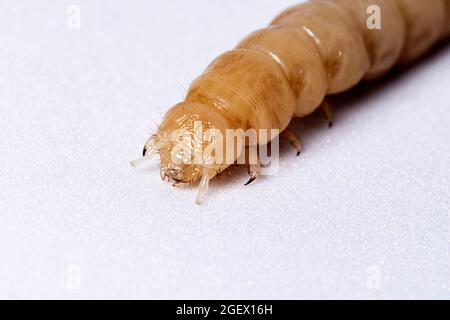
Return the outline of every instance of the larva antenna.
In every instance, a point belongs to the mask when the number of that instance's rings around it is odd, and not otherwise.
[[[201,180],[199,184],[199,189],[197,197],[195,202],[197,205],[201,205],[202,204],[208,190],[209,186],[210,177],[209,177],[207,168],[204,168],[203,173]]]
[[[147,162],[151,161],[153,156],[157,150],[158,149],[154,148],[146,149],[144,146],[143,157],[135,160],[131,161],[131,166],[136,167],[138,167],[142,165]]]
[[[130,162],[131,166],[136,167],[134,168],[138,167],[151,160],[151,158],[149,157],[142,157],[144,158],[137,159]]]

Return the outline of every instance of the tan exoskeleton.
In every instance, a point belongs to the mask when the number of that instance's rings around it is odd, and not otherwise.
[[[213,129],[225,135],[226,129],[277,129],[301,152],[301,142],[289,125],[293,117],[305,117],[321,107],[332,124],[332,115],[326,96],[349,90],[364,79],[374,79],[388,72],[394,65],[409,63],[421,56],[437,42],[448,39],[450,32],[450,0],[318,0],[301,4],[288,9],[276,18],[269,27],[253,33],[243,40],[235,49],[225,53],[212,62],[205,72],[192,83],[185,101],[173,107],[165,116],[155,135],[150,138],[144,147],[144,159],[133,161],[136,166],[158,151],[161,157],[161,177],[177,184],[189,184],[200,180],[200,196],[197,202],[201,202],[201,195],[207,190],[209,181],[233,163],[219,161],[192,163],[181,157],[176,164],[174,160],[178,155],[173,153],[176,143],[170,138],[173,131],[183,129],[187,134],[187,144],[194,150],[196,145],[194,128],[196,123],[200,123],[204,129]],[[368,9],[374,6],[380,9],[381,29],[368,28]],[[258,162],[250,165],[250,183],[257,177],[261,170]],[[206,144],[200,143],[200,148],[206,148]],[[269,143],[258,140],[257,144]]]

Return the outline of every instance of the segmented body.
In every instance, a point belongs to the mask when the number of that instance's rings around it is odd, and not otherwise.
[[[313,1],[296,6],[285,11],[275,19],[269,27],[251,34],[239,44],[237,48],[222,55],[211,64],[200,78],[194,81],[187,96],[187,101],[202,101],[206,98],[221,106],[223,110],[233,116],[240,127],[285,129],[293,117],[301,117],[309,114],[318,108],[326,95],[339,93],[350,89],[364,78],[375,78],[387,72],[397,63],[408,63],[421,55],[437,41],[449,34],[450,14],[448,13],[449,1],[436,0],[334,0],[332,1]],[[368,17],[367,8],[372,5],[377,5],[381,8],[382,30],[369,30],[367,23]]]
[[[172,130],[181,129],[192,130],[193,121],[202,121],[204,127],[224,130],[228,128],[259,129],[263,128],[285,130],[293,118],[307,116],[320,106],[326,96],[348,90],[364,79],[372,79],[383,75],[396,65],[411,62],[423,54],[437,42],[450,37],[450,0],[318,0],[304,3],[288,9],[279,15],[267,28],[254,32],[238,44],[236,48],[220,56],[192,83],[185,101],[172,108],[166,115],[156,135],[147,142],[146,149],[154,149],[158,139]],[[160,143],[158,150],[161,155],[162,177],[173,181],[192,182],[206,176],[210,179],[229,165],[218,164],[205,170],[202,166],[184,165],[174,165],[169,158],[173,147],[172,143]],[[381,10],[381,29],[370,29],[367,24],[369,16],[368,8],[375,5]]]

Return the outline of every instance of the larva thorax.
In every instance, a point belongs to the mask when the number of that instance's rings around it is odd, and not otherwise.
[[[194,124],[199,121],[204,128],[215,129],[223,134],[226,129],[278,129],[282,131],[287,128],[293,117],[302,117],[312,113],[320,106],[326,96],[348,90],[363,79],[372,79],[387,73],[395,64],[412,62],[439,40],[447,37],[450,33],[450,0],[315,0],[292,7],[280,14],[267,28],[254,32],[238,44],[236,48],[223,54],[211,63],[203,74],[192,82],[185,101],[172,108],[166,115],[156,135],[147,142],[146,149],[158,149],[161,156],[162,177],[174,182],[191,183],[205,176],[211,178],[228,167],[230,163],[201,164],[173,163],[174,142],[167,138],[175,130],[184,129],[190,137],[188,143],[194,149],[195,139]],[[368,8],[375,5],[382,13],[382,28],[374,30],[367,27]]]

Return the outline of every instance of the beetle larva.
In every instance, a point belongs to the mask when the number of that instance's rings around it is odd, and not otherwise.
[[[450,0],[314,0],[290,8],[283,12],[266,28],[251,34],[238,44],[236,48],[221,55],[209,65],[205,72],[192,83],[185,100],[168,111],[157,131],[144,146],[144,158],[131,163],[136,165],[147,159],[155,152],[159,152],[161,159],[161,177],[177,184],[189,184],[200,180],[199,200],[207,188],[209,181],[232,164],[223,160],[191,162],[191,154],[186,158],[186,152],[177,149],[172,133],[181,129],[189,150],[203,150],[207,147],[203,140],[196,140],[195,123],[200,123],[204,129],[212,129],[224,138],[226,129],[277,129],[286,135],[300,151],[301,145],[294,132],[288,128],[292,119],[309,115],[324,104],[326,96],[339,93],[348,90],[364,79],[374,79],[388,72],[394,65],[409,63],[423,54],[437,42],[448,38],[450,34]],[[368,27],[369,8],[374,6],[379,9],[382,27],[374,29]],[[258,162],[250,165],[251,182],[259,175],[260,167]],[[258,140],[255,145],[267,144],[268,140]],[[237,160],[239,152],[232,155],[232,162]],[[244,145],[251,145],[245,140]]]

